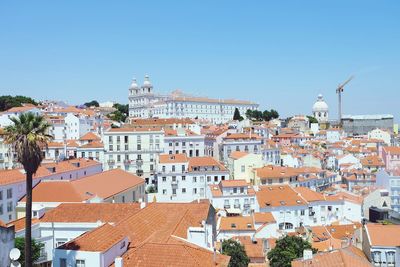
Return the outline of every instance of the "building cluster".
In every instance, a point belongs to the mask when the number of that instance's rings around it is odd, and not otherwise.
[[[385,115],[343,117],[339,125],[330,122],[328,106],[320,94],[310,114],[317,122],[304,115],[297,115],[285,120],[277,119],[269,121],[233,120],[234,109],[238,109],[243,117],[248,109],[255,110],[259,106],[248,101],[210,99],[188,96],[178,91],[166,96],[154,94],[150,79],[146,77],[143,86],[139,87],[134,79],[129,89],[129,118],[124,124],[114,123],[104,117],[104,109],[84,108],[61,106],[51,102],[14,108],[0,114],[0,127],[11,125],[13,117],[29,112],[43,115],[51,125],[49,133],[55,139],[42,149],[44,160],[33,179],[32,237],[44,245],[37,264],[58,266],[229,266],[230,257],[221,253],[222,242],[231,238],[242,244],[252,264],[268,265],[267,253],[274,248],[277,240],[285,236],[297,236],[309,241],[318,252],[313,255],[305,250],[303,258],[295,259],[291,266],[400,266],[400,148],[393,116]],[[0,222],[1,246],[10,251],[14,237],[23,237],[25,232],[24,222],[26,202],[25,173],[16,160],[11,147],[4,143],[5,130],[0,128]],[[0,266],[8,266],[8,256],[0,250]]]

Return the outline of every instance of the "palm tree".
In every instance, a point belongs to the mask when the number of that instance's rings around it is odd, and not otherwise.
[[[5,129],[5,142],[11,145],[13,151],[16,155],[16,159],[24,168],[26,175],[26,206],[25,229],[25,267],[32,267],[31,238],[32,201],[32,179],[43,159],[42,148],[47,146],[48,142],[52,137],[46,133],[50,125],[45,120],[43,116],[32,114],[34,113],[28,113],[22,114],[17,117],[11,118],[13,125],[7,126]]]

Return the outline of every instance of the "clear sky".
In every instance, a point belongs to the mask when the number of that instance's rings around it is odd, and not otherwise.
[[[337,117],[335,87],[351,75],[355,75],[355,79],[347,86],[344,98],[344,114],[390,113],[399,118],[400,74],[400,1],[339,1],[171,1],[68,1],[0,1],[0,94],[19,94],[31,96],[38,99],[57,99],[66,101],[71,104],[79,104],[90,100],[127,102],[127,91],[132,77],[136,77],[141,84],[145,74],[149,74],[156,90],[163,93],[178,89],[195,95],[219,98],[236,98],[256,101],[264,108],[275,108],[283,115],[310,113],[312,104],[320,92],[324,95],[330,107],[331,117]]]

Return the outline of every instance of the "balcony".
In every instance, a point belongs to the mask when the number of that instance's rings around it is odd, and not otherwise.
[[[231,205],[224,205],[224,209],[230,209],[231,207]]]
[[[141,159],[136,159],[136,162],[138,165],[142,165],[143,164],[143,160]]]
[[[178,180],[172,180],[171,183],[173,185],[177,185],[178,184]]]
[[[134,161],[125,159],[124,161],[124,165],[134,165]]]
[[[113,160],[107,160],[107,162],[110,166],[111,165],[115,164],[115,160],[111,159]]]
[[[0,158],[0,163],[2,163],[6,160],[4,158]]]
[[[310,218],[311,217],[315,215],[315,212],[314,211],[310,211],[309,214]]]
[[[241,205],[240,207],[240,204],[235,204],[234,207],[236,209],[240,209]]]
[[[244,204],[244,206],[243,206],[245,209],[249,209],[250,208],[250,204]]]

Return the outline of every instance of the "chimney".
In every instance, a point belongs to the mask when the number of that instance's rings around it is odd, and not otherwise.
[[[123,258],[122,257],[119,257],[115,258],[115,267],[123,267]]]

